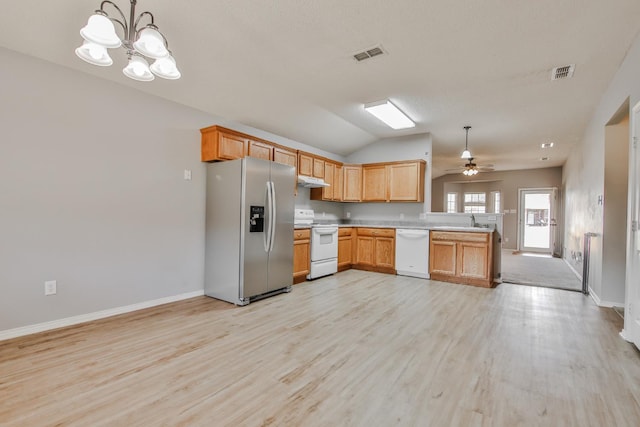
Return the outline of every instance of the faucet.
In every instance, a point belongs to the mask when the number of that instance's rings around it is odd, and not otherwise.
[[[476,226],[475,216],[472,213],[471,215],[471,226],[474,227]]]

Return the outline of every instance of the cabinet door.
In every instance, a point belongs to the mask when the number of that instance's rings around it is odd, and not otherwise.
[[[375,237],[375,266],[380,267],[395,268],[395,239],[387,237]]]
[[[352,252],[353,248],[352,243],[352,236],[343,236],[339,237],[338,242],[338,268],[349,268],[352,263]]]
[[[295,240],[293,247],[293,269],[294,283],[298,283],[304,279],[310,272],[310,240]]]
[[[375,238],[370,236],[357,236],[356,241],[356,263],[368,265],[373,266],[375,261],[374,246]]]
[[[322,187],[322,200],[334,200],[334,190],[335,186],[334,179],[335,168],[335,164],[326,162],[324,164],[324,174],[323,178],[326,183],[329,184],[329,187]]]
[[[333,200],[338,201],[343,201],[343,166],[339,165],[336,165],[335,168],[333,183],[334,181],[334,187]]]
[[[469,278],[489,279],[488,274],[489,270],[488,266],[489,252],[489,248],[486,243],[458,242],[458,258],[457,262],[458,272],[457,272],[460,277]]]
[[[418,202],[423,200],[424,196],[424,167],[419,163],[411,163],[405,163],[388,165],[389,187],[389,201],[395,201]]]
[[[361,200],[362,188],[362,167],[358,165],[358,166],[343,166],[344,186],[342,201],[346,201],[358,202]]]
[[[313,157],[305,153],[300,152],[298,156],[298,174],[306,176],[313,176]]]
[[[432,239],[430,244],[429,265],[429,269],[430,273],[434,273],[452,276],[456,276],[457,248],[457,243],[450,241],[435,241]]]
[[[324,179],[325,175],[325,161],[314,157],[313,160],[313,175],[311,176]]]
[[[297,156],[296,152],[283,149],[278,147],[274,147],[273,160],[275,162],[289,165],[295,167],[297,166]]]
[[[259,158],[267,160],[273,160],[273,146],[268,144],[256,141],[249,141],[248,156]]]
[[[247,139],[234,135],[230,134],[220,133],[219,142],[219,147],[218,156],[220,159],[231,160],[245,157],[246,151]]]
[[[370,166],[366,165],[362,169],[363,176],[362,197],[362,201],[387,201],[386,188],[386,165],[374,165]]]

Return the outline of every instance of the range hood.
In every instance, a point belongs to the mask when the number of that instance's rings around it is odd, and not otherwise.
[[[304,187],[309,188],[314,188],[329,187],[330,185],[323,180],[319,178],[301,175],[298,175],[298,184]]]

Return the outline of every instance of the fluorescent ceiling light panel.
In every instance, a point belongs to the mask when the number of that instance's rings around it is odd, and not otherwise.
[[[395,130],[415,127],[415,123],[393,104],[389,100],[384,100],[366,104],[364,106],[365,110]]]

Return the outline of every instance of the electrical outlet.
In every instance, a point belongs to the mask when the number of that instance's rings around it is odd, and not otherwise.
[[[57,293],[57,281],[53,280],[54,281],[45,281],[45,296],[54,295]]]
[[[507,237],[505,237],[504,240],[505,243],[508,243],[509,242],[509,238]]]
[[[346,212],[346,217],[348,220],[351,216],[351,213],[350,212]]]
[[[426,213],[420,213],[419,215],[419,219],[426,219]]]
[[[404,213],[400,213],[400,218],[401,220],[405,218],[405,217]]]

